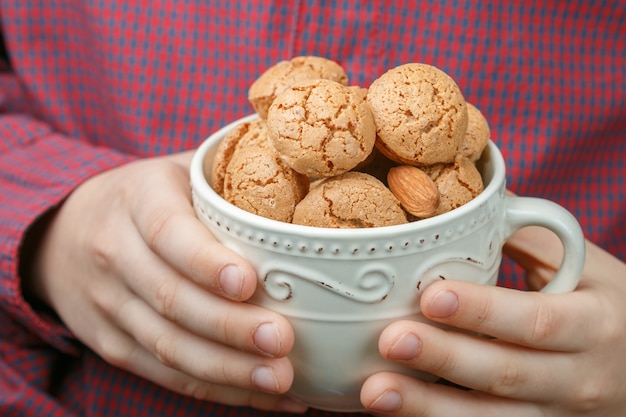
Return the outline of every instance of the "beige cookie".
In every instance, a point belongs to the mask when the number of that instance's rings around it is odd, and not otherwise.
[[[296,171],[313,178],[323,178],[341,174],[350,170],[366,159],[373,149],[376,138],[374,121],[369,107],[360,90],[352,88],[330,80],[319,79],[304,81],[292,86],[276,97],[268,112],[267,124],[269,137],[284,161]]]
[[[354,86],[348,86],[348,89],[352,91],[355,96],[355,99],[360,100],[366,102],[367,98],[368,89],[360,86],[352,85]]]
[[[227,133],[218,146],[213,160],[208,159],[204,161],[204,172],[206,178],[210,178],[209,182],[211,186],[219,195],[223,196],[224,184],[224,179],[227,167],[237,146],[241,143],[245,146],[246,143],[255,143],[261,141],[268,140],[266,126],[264,120],[258,119],[253,121],[242,123],[235,126],[231,131]]]
[[[461,91],[455,81],[444,72],[433,66],[420,63],[409,63],[391,69],[374,81],[368,91],[367,100],[372,110],[377,128],[378,137],[376,145],[387,157],[401,163],[419,166],[453,162],[467,129],[468,120],[467,107]]]
[[[285,222],[291,222],[295,205],[308,193],[309,181],[307,177],[296,172],[284,163],[268,140],[246,142],[245,146],[237,146],[232,154],[224,175],[224,198],[231,203],[244,210],[268,218]],[[239,145],[243,145],[240,140]]]
[[[325,179],[315,186],[296,207],[293,218],[293,223],[309,226],[331,228],[367,228],[394,225],[407,223],[407,217],[395,196],[379,180],[365,173],[353,172],[348,172],[341,175]]]
[[[441,164],[425,168],[424,169],[434,181],[440,193],[440,200],[439,207],[436,214],[441,214],[447,212],[463,205],[470,201],[482,192],[484,188],[482,177],[475,164],[466,157],[462,155],[458,155],[453,164],[449,164],[445,166]]]
[[[316,79],[327,79],[335,81],[344,85],[348,85],[348,77],[344,69],[336,62],[322,57],[312,56],[301,56],[288,60],[279,62],[268,69],[250,86],[248,94],[248,99],[261,118],[265,119],[269,108],[276,96],[294,84],[305,80]]]
[[[480,157],[490,138],[490,129],[486,119],[479,109],[470,103],[467,103],[468,117],[468,127],[464,138],[459,149],[459,153],[465,156],[473,162],[476,162]]]

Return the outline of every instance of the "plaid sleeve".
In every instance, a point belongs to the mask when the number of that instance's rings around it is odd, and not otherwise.
[[[130,161],[133,157],[108,149],[95,147],[83,142],[54,132],[49,126],[23,114],[0,115],[0,164],[3,168],[0,172],[0,309],[4,310],[19,323],[47,342],[62,350],[72,350],[71,334],[58,320],[35,311],[23,297],[19,272],[21,262],[30,262],[30,259],[20,259],[20,252],[25,234],[31,225],[46,212],[57,205],[83,180],[102,171]]]

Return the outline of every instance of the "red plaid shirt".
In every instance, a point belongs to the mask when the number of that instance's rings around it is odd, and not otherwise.
[[[624,260],[626,247],[626,4],[620,0],[602,2],[545,0],[483,1],[389,1],[345,2],[332,7],[321,1],[254,1],[26,0],[0,0],[0,17],[6,53],[0,59],[0,413],[4,416],[154,416],[187,415],[241,416],[274,414],[191,400],[168,391],[111,366],[77,342],[63,324],[34,310],[21,296],[18,252],[25,232],[38,216],[57,204],[88,176],[135,159],[192,149],[218,127],[253,111],[246,98],[249,85],[268,65],[298,55],[318,55],[334,59],[345,67],[353,84],[366,86],[384,71],[404,62],[425,62],[443,69],[457,81],[468,101],[480,108],[490,122],[493,140],[500,145],[508,165],[508,186],[516,193],[550,198],[576,214],[589,238]],[[519,271],[505,260],[502,282],[513,286]],[[332,415],[311,410],[310,416]]]

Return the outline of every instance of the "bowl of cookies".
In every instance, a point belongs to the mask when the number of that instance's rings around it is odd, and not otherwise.
[[[294,327],[295,345],[289,356],[295,372],[290,395],[314,407],[334,411],[360,411],[359,389],[366,378],[378,371],[402,372],[430,382],[437,378],[384,360],[377,351],[378,338],[384,327],[399,319],[427,321],[419,312],[420,295],[429,284],[442,279],[465,280],[486,285],[496,285],[504,241],[517,229],[536,224],[557,233],[564,247],[563,261],[554,278],[542,291],[563,293],[576,287],[583,268],[584,239],[578,222],[567,210],[549,200],[505,194],[505,160],[492,140],[487,120],[476,107],[466,102],[455,80],[438,68],[424,63],[407,63],[388,70],[367,87],[349,85],[347,75],[338,63],[321,57],[303,56],[280,62],[268,69],[250,86],[248,98],[257,112],[221,128],[201,143],[194,156],[190,169],[193,205],[200,221],[226,246],[243,255],[255,267],[260,284],[250,301],[284,315]]]

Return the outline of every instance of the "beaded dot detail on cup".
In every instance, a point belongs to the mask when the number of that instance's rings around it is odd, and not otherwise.
[[[497,207],[490,203],[477,217],[465,218],[460,215],[437,228],[428,227],[429,219],[409,225],[394,226],[372,229],[336,229],[316,228],[289,224],[281,225],[270,232],[263,231],[249,224],[246,218],[250,216],[258,217],[232,206],[228,212],[224,211],[217,212],[214,206],[209,206],[197,196],[194,190],[192,197],[201,217],[232,237],[272,252],[285,253],[296,253],[300,256],[323,258],[336,258],[387,257],[396,253],[404,255],[428,250],[439,245],[443,241],[453,241],[488,223],[496,214]],[[324,236],[333,235],[332,242],[324,242]],[[336,239],[339,234],[346,235],[345,239]],[[303,227],[308,233],[298,233]],[[276,221],[262,219],[275,225]]]

